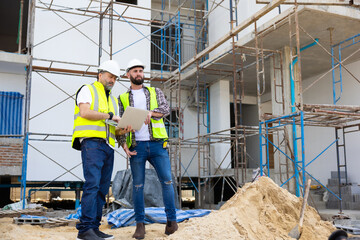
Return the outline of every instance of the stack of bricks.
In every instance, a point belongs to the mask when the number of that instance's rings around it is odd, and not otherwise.
[[[21,169],[23,153],[23,141],[22,139],[14,138],[0,138],[0,175],[21,175]]]
[[[349,184],[345,185],[345,172],[340,172],[340,180],[342,184],[341,188],[342,208],[346,210],[360,210],[360,188],[357,183],[351,183],[350,179],[348,177],[348,183]],[[328,187],[331,191],[337,195],[339,195],[339,189],[338,172],[334,171],[332,172],[331,173],[331,179],[328,179]],[[338,209],[339,207],[339,202],[338,198],[333,195],[334,194],[329,193],[329,198],[325,206],[329,209]]]

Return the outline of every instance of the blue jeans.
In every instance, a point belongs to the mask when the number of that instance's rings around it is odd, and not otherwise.
[[[80,223],[78,223],[76,227],[79,231],[80,234],[90,229],[96,229],[99,227],[102,216],[102,209],[105,203],[105,197],[108,193],[113,169],[114,155],[114,151],[103,139],[97,138],[89,138],[83,140],[81,146],[81,152],[83,168],[83,172],[85,180],[85,184],[83,186],[83,192],[81,202],[81,212]]]
[[[138,141],[136,146],[130,148],[130,151],[137,150],[137,155],[131,156],[130,163],[133,181],[133,200],[135,215],[135,219],[137,223],[144,222],[145,215],[144,206],[144,193],[145,171],[145,164],[147,160],[149,161],[156,171],[162,187],[163,202],[164,202],[166,216],[168,221],[176,221],[175,197],[171,174],[171,167],[168,152],[163,146],[163,141]]]

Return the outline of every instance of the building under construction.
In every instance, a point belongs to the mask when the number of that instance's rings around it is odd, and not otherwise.
[[[360,209],[360,193],[349,193],[346,187],[360,182],[359,167],[360,108],[360,0],[200,0],[105,1],[95,0],[67,1],[63,0],[1,1],[0,76],[0,162],[1,204],[27,199],[33,201],[40,192],[69,191],[79,201],[83,180],[80,153],[71,148],[75,92],[83,85],[94,82],[100,62],[110,59],[118,61],[124,73],[127,62],[135,57],[146,63],[145,74],[146,85],[158,87],[165,92],[172,113],[165,118],[169,137],[169,151],[173,172],[177,182],[180,203],[193,201],[195,208],[213,208],[218,204],[227,200],[245,183],[253,181],[260,175],[267,175],[279,185],[302,197],[306,179],[312,179],[312,183],[329,192],[330,196],[324,207],[339,209]],[[114,173],[129,168],[129,161],[121,148],[116,150]],[[124,74],[112,91],[115,97],[127,90],[131,84]]]

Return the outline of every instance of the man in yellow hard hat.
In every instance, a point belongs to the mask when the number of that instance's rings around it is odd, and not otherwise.
[[[81,212],[80,223],[75,227],[79,230],[77,240],[90,240],[113,239],[112,235],[106,234],[100,231],[99,227],[102,216],[102,211],[109,188],[113,169],[116,127],[107,123],[108,119],[117,122],[120,120],[117,99],[111,95],[111,90],[120,74],[120,68],[116,61],[110,60],[102,63],[98,69],[97,81],[92,84],[84,85],[77,91],[76,96],[74,119],[74,125],[72,141],[72,147],[77,150],[81,150],[83,168],[83,172],[85,180],[81,202]],[[119,129],[116,134],[123,134],[130,131],[131,127],[124,129]]]
[[[160,89],[151,87],[146,87],[143,85],[144,79],[144,64],[136,58],[129,62],[126,72],[127,76],[130,80],[131,86],[130,90],[124,93],[119,96],[119,110],[120,112],[120,117],[128,106],[149,110],[149,113],[145,122],[140,130],[133,132],[129,132],[126,138],[122,134],[118,139],[125,152],[130,158],[130,163],[133,181],[133,192],[132,196],[135,214],[136,228],[133,238],[142,239],[145,237],[145,228],[144,221],[145,217],[144,210],[144,194],[145,166],[147,159],[155,169],[162,186],[163,199],[167,218],[167,223],[165,229],[165,234],[169,235],[175,232],[178,228],[176,219],[175,196],[171,173],[171,167],[168,153],[166,147],[166,142],[168,137],[163,120],[163,117],[169,114],[169,107],[164,95]]]

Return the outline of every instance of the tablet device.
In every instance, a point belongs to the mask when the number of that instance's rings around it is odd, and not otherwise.
[[[141,109],[128,106],[125,110],[125,111],[122,117],[117,126],[117,127],[124,128],[128,126],[129,125],[131,125],[132,129],[136,130],[140,130],[145,121],[147,116],[149,112],[148,110]]]

